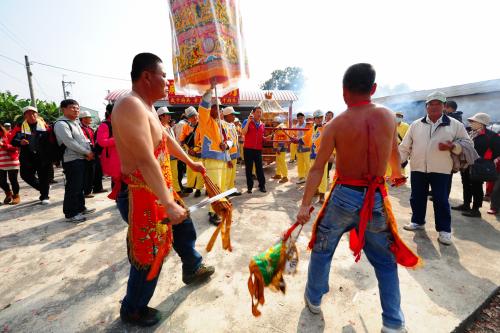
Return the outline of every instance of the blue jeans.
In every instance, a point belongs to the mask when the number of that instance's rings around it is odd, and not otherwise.
[[[196,236],[196,232],[191,218],[187,218],[183,223],[173,226],[173,247],[181,259],[182,265],[183,275],[194,273],[200,266],[202,262],[202,256],[195,250]],[[131,313],[145,308],[154,294],[159,275],[154,279],[150,281],[145,280],[149,270],[140,270],[131,264],[130,272],[127,287],[127,292],[122,302],[122,310]],[[128,186],[123,182],[116,201],[117,207],[123,220],[128,223],[129,201],[129,195]]]
[[[78,159],[68,162],[62,163],[65,176],[65,189],[63,207],[63,211],[66,218],[71,218],[82,212],[86,209],[85,205],[84,188],[85,166],[86,159]]]
[[[435,222],[436,231],[451,232],[451,215],[449,201],[449,190],[448,190],[452,175],[451,174],[433,173],[427,173],[412,171],[411,174],[411,191],[410,202],[412,210],[412,215],[411,222],[421,225],[426,223],[425,219],[429,189],[429,184],[432,191]]]
[[[353,228],[358,228],[359,222],[359,213],[363,203],[366,191],[360,191],[341,185],[337,185],[334,190],[326,208],[326,213],[317,230],[317,238],[312,251],[309,265],[307,286],[305,293],[310,302],[315,305],[321,304],[321,299],[329,290],[328,282],[331,263],[333,255],[342,235]],[[404,317],[400,305],[400,291],[396,260],[389,248],[392,242],[392,235],[388,229],[381,194],[376,192],[373,213],[373,220],[369,221],[365,234],[365,244],[363,250],[374,269],[378,282],[382,312],[382,319],[384,326],[397,329],[404,326]]]

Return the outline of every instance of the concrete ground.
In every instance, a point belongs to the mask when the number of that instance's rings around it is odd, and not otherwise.
[[[159,325],[145,331],[172,332],[380,332],[381,314],[377,284],[373,271],[365,256],[356,265],[348,248],[347,238],[343,238],[336,251],[330,276],[330,291],[324,298],[321,315],[313,315],[304,307],[303,298],[309,255],[305,249],[310,236],[311,224],[306,225],[298,241],[301,252],[298,274],[285,277],[289,288],[286,295],[265,291],[266,301],[260,318],[251,315],[250,297],[247,289],[248,265],[251,258],[273,244],[279,236],[294,220],[303,189],[293,183],[279,184],[271,179],[275,168],[269,167],[266,171],[268,193],[253,192],[234,199],[234,221],[232,231],[233,253],[223,251],[219,240],[210,254],[203,250],[215,227],[208,224],[206,208],[193,214],[198,236],[197,247],[209,264],[215,265],[217,271],[209,282],[196,286],[184,286],[181,280],[181,262],[173,251],[166,261],[155,294],[150,304],[163,312],[163,320]],[[5,332],[135,332],[140,330],[121,323],[119,317],[120,301],[124,295],[129,267],[126,255],[126,224],[121,220],[113,202],[103,193],[87,201],[87,206],[98,208],[87,222],[77,225],[64,222],[62,211],[63,187],[62,174],[57,171],[57,183],[51,190],[51,206],[37,205],[37,193],[23,183],[21,204],[17,206],[0,206],[0,331]],[[453,211],[454,245],[445,247],[437,242],[430,201],[426,230],[415,233],[402,230],[402,226],[410,221],[409,186],[391,190],[392,201],[402,237],[425,261],[425,266],[418,270],[399,269],[403,308],[409,332],[450,332],[480,305],[500,283],[500,225],[498,217],[487,215],[485,206],[482,219],[465,218]],[[460,204],[461,190],[460,177],[455,175],[451,200],[452,204]],[[237,186],[244,187],[244,170],[239,167]],[[296,166],[289,163],[291,178],[295,180]],[[186,203],[193,204],[196,200],[189,196]]]

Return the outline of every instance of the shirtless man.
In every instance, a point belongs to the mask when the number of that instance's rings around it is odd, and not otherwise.
[[[147,306],[155,290],[159,272],[154,277],[147,277],[157,262],[160,270],[163,257],[172,246],[181,258],[183,266],[183,283],[188,284],[205,280],[214,273],[214,268],[205,266],[199,253],[195,250],[196,232],[181,199],[172,189],[172,179],[168,155],[171,154],[198,172],[205,172],[203,165],[190,159],[172,137],[166,134],[153,107],[153,103],[166,96],[166,73],[161,59],[151,53],[141,53],[134,57],[131,71],[132,85],[132,92],[118,101],[115,105],[112,115],[112,123],[116,145],[121,160],[121,170],[124,181],[117,199],[117,205],[123,218],[129,223],[128,238],[128,253],[131,266],[126,295],[123,300],[120,312],[121,319],[126,322],[141,326],[153,326],[161,319],[158,311]],[[129,199],[133,204],[129,206]],[[160,250],[166,249],[166,253]]]
[[[328,282],[331,260],[342,234],[351,229],[360,230],[360,212],[366,192],[374,196],[373,216],[366,228],[361,246],[370,262],[374,266],[379,285],[383,314],[383,332],[405,332],[404,319],[400,306],[400,294],[396,260],[389,248],[391,233],[387,228],[381,191],[388,162],[392,169],[391,180],[401,182],[402,178],[397,143],[396,124],[393,113],[388,109],[371,103],[371,97],[376,91],[375,72],[370,64],[357,64],[350,67],[343,76],[343,97],[348,107],[346,111],[327,123],[322,133],[323,138],[315,161],[309,172],[301,207],[297,216],[297,221],[302,224],[308,223],[310,216],[312,199],[324,173],[325,167],[334,149],[336,148],[338,181],[323,211],[323,218],[316,228],[315,239],[311,243],[312,251],[305,294],[306,305],[312,313],[319,313],[322,296],[329,291]],[[371,193],[368,187],[372,187]]]

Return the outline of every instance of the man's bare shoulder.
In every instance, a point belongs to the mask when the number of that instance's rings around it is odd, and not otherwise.
[[[135,113],[144,113],[145,109],[143,104],[141,100],[137,97],[132,95],[128,95],[121,98],[116,102],[114,107],[113,114],[118,113],[124,112],[125,110],[127,111],[127,115],[131,115]]]
[[[395,113],[391,110],[383,105],[375,104],[375,105],[372,109],[374,113],[377,113],[377,115],[382,115],[386,117],[395,118]]]

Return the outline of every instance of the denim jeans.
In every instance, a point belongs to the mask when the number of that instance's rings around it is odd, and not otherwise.
[[[425,224],[425,219],[427,206],[429,186],[430,185],[432,192],[436,231],[451,232],[451,215],[449,201],[448,202],[449,194],[448,190],[451,174],[433,173],[427,173],[412,171],[411,174],[411,190],[410,203],[412,210],[412,215],[411,222],[421,225]]]
[[[173,247],[179,256],[182,262],[183,275],[194,273],[200,266],[202,262],[202,256],[195,250],[196,236],[196,232],[192,221],[189,216],[184,222],[173,226]],[[122,311],[131,312],[137,311],[146,307],[154,293],[159,275],[151,281],[145,280],[149,270],[139,270],[133,264],[131,266],[127,288],[127,293],[122,302]],[[123,220],[128,223],[129,201],[129,193],[127,184],[122,183],[121,188],[116,201],[117,207]]]
[[[85,205],[84,188],[85,166],[85,159],[79,159],[62,163],[65,176],[65,190],[63,206],[63,211],[66,218],[71,218],[82,212],[86,209]]]
[[[308,279],[305,293],[310,302],[315,305],[321,304],[321,299],[329,290],[328,283],[331,263],[333,255],[342,235],[353,228],[358,229],[359,221],[359,213],[362,206],[366,191],[360,191],[341,185],[337,185],[334,190],[326,208],[325,215],[317,230],[317,238],[312,251],[308,272]],[[392,236],[388,228],[381,194],[376,191],[372,222],[369,220],[365,235],[365,244],[363,250],[368,260],[374,268],[378,282],[382,312],[382,319],[384,326],[397,329],[404,326],[404,317],[400,305],[400,291],[396,260],[389,248],[392,242]]]

